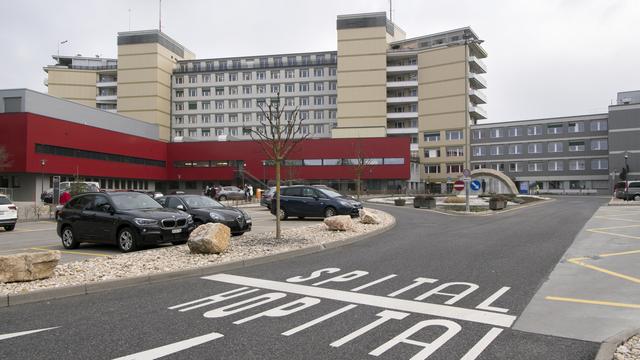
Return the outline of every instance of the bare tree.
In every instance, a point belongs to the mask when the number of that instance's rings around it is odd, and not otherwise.
[[[369,169],[373,164],[374,160],[366,156],[367,155],[362,147],[362,140],[358,140],[358,141],[354,146],[354,156],[355,164],[351,164],[354,166],[354,170],[356,187],[356,191],[357,199],[360,199],[362,188],[361,184],[362,180],[362,176],[368,168]]]
[[[302,123],[303,119],[299,118],[299,108],[295,107],[291,111],[287,111],[281,100],[280,95],[278,92],[276,97],[267,100],[259,105],[263,115],[257,127],[248,129],[252,139],[256,141],[260,144],[263,151],[269,160],[273,161],[275,168],[275,182],[276,190],[275,194],[276,204],[276,238],[281,239],[281,219],[282,217],[280,205],[281,167],[283,162],[287,157],[299,143],[308,137],[308,133],[303,134],[302,129]]]
[[[2,171],[10,166],[11,166],[11,162],[9,159],[9,154],[4,146],[0,146],[0,171]]]

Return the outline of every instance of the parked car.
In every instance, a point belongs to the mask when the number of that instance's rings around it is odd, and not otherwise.
[[[313,186],[290,186],[281,188],[280,205],[280,212],[279,216],[282,220],[286,219],[290,216],[296,216],[300,218],[311,217],[330,217],[336,215],[350,215],[354,217],[359,215],[359,211],[362,207],[361,203],[350,197],[342,195],[336,191],[325,188],[321,188]],[[275,196],[272,200],[271,213],[275,215]]]
[[[621,188],[617,188],[616,193],[616,197],[620,199],[640,201],[640,181],[628,181],[625,188],[624,184]]]
[[[72,198],[57,214],[57,232],[61,239],[64,247],[68,249],[77,248],[81,242],[96,242],[116,244],[122,252],[131,252],[143,245],[152,245],[164,243],[181,244],[185,243],[188,239],[189,234],[195,227],[192,217],[186,213],[176,209],[164,208],[157,202],[145,194],[134,192],[108,192],[104,193],[87,193],[78,195]]]
[[[17,207],[6,195],[0,194],[0,226],[4,227],[5,231],[10,231],[14,230],[18,217],[18,211]]]
[[[251,230],[252,224],[252,219],[244,210],[232,207],[228,207],[206,196],[200,195],[168,195],[156,200],[165,207],[181,210],[186,212],[192,216],[196,226],[210,222],[224,224],[230,228],[232,235],[241,235],[246,232]]]
[[[269,210],[271,207],[272,198],[274,197],[276,188],[274,187],[270,187],[270,188],[262,193],[260,204],[262,206],[266,206]]]
[[[239,188],[235,186],[225,186],[217,189],[215,196],[216,200],[222,201],[229,200],[245,200],[245,194],[244,190]]]
[[[79,193],[92,192],[100,192],[100,186],[98,182],[66,182],[61,182],[59,188],[59,193],[61,194],[65,192],[71,192],[72,188],[75,183],[75,191]],[[41,195],[41,200],[45,203],[53,204],[53,188],[48,188],[50,189],[44,191]]]

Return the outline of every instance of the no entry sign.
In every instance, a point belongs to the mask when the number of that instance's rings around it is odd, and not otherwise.
[[[460,191],[464,190],[465,186],[465,185],[464,181],[460,180],[458,180],[454,182],[454,190],[459,191]]]

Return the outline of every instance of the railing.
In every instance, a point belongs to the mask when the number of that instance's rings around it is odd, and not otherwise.
[[[70,65],[69,68],[81,70],[115,70],[117,69],[117,65],[110,65],[94,66],[74,65]]]
[[[303,61],[275,63],[259,64],[241,64],[238,66],[200,66],[199,68],[187,67],[179,67],[174,69],[174,73],[206,72],[219,71],[230,71],[248,69],[256,70],[257,69],[269,69],[284,68],[298,66],[316,66],[337,65],[337,58],[332,60],[316,61]]]

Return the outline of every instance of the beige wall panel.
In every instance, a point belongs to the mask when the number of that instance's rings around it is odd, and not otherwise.
[[[357,138],[380,137],[386,137],[386,129],[382,127],[377,127],[375,128],[336,128],[332,129],[332,138]]]
[[[386,70],[374,70],[376,71],[356,72],[338,72],[337,74],[338,88],[342,87],[370,85],[378,85],[384,87],[386,90]]]
[[[150,96],[159,94],[159,85],[156,83],[126,83],[118,85],[118,97],[121,98],[131,96]]]
[[[118,71],[118,83],[145,82],[159,82],[161,77],[158,70],[154,69],[138,69],[136,70],[122,70]]]
[[[362,28],[346,29],[342,29],[337,31],[337,39],[339,42],[345,40],[363,39],[368,38],[380,38],[385,41],[386,37],[386,27],[371,27],[369,28]]]
[[[118,45],[118,56],[125,55],[138,54],[155,53],[159,51],[160,46],[156,43],[148,43],[144,44],[140,44]]]
[[[466,95],[466,79],[458,79],[456,80],[452,80],[446,81],[427,84],[423,84],[419,85],[418,92],[419,99],[427,99],[431,98],[458,95]]]
[[[150,110],[157,110],[159,105],[159,98],[155,96],[145,97],[139,96],[137,97],[118,98],[118,102],[117,106],[118,108],[118,112],[123,111]]]
[[[159,136],[160,140],[167,141],[171,140],[170,139],[170,129],[169,127],[161,126],[159,128]]]
[[[341,56],[349,55],[368,54],[386,54],[387,46],[385,39],[365,39],[361,40],[343,41],[338,41],[338,54]]]
[[[96,87],[83,86],[71,85],[63,85],[49,84],[48,89],[48,94],[54,96],[61,98],[73,100],[86,100],[95,103],[96,93]]]
[[[338,103],[358,101],[368,101],[373,100],[386,102],[386,88],[379,86],[373,87],[342,88],[337,88]]]
[[[91,85],[95,87],[97,80],[97,73],[93,71],[64,70],[63,70],[48,70],[48,82],[58,84],[86,85]]]
[[[137,69],[153,67],[157,67],[159,57],[155,54],[139,54],[141,55],[136,55],[120,56],[118,59],[118,71],[129,69]]]
[[[384,118],[385,120],[383,125],[386,125],[386,102],[365,102],[361,103],[342,103],[338,108],[338,119],[342,119],[352,117],[377,117]]]
[[[386,118],[380,117],[367,117],[363,118],[347,118],[348,123],[342,127],[348,128],[352,128],[361,127],[365,128],[370,127],[386,127]]]
[[[359,56],[339,57],[338,62],[337,71],[340,72],[350,71],[373,70],[382,70],[386,71],[386,57],[385,53],[380,55],[367,55]]]
[[[465,61],[465,46],[454,46],[439,49],[429,50],[422,52],[418,54],[418,67],[433,66],[459,61]]]
[[[444,65],[421,69],[419,69],[418,74],[418,81],[420,84],[425,83],[454,79],[460,78],[464,79],[466,75],[466,62],[459,62],[461,63],[456,63]]]
[[[454,96],[434,99],[420,100],[418,106],[419,111],[419,115],[438,114],[442,113],[455,112],[461,112],[466,111],[466,105],[468,100],[464,94],[459,96]]]
[[[457,112],[459,113],[440,114],[436,115],[424,116],[419,116],[419,122],[418,120],[419,130],[422,131],[437,130],[455,128],[464,128],[466,123],[466,112]],[[444,136],[444,132],[441,135],[442,139]]]

